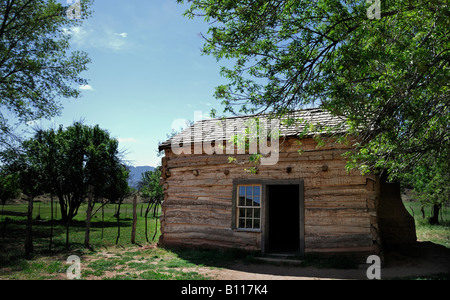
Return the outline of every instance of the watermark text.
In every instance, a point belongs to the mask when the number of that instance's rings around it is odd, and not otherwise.
[[[81,279],[81,262],[80,257],[76,256],[77,255],[72,255],[67,258],[67,263],[70,264],[71,264],[68,268],[66,272],[67,277],[69,280],[80,279]]]
[[[381,260],[379,256],[375,255],[372,255],[368,257],[366,261],[367,264],[371,264],[368,268],[366,274],[367,278],[370,279],[381,279]]]
[[[67,0],[68,5],[69,4],[73,4],[66,10],[66,15],[68,19],[73,20],[77,20],[81,19],[81,12],[82,14],[81,7],[81,0]]]
[[[238,155],[241,154],[260,155],[260,161],[261,165],[274,165],[278,162],[279,156],[279,142],[280,120],[254,117],[246,118],[245,121],[234,118],[219,120],[202,120],[202,112],[197,110],[194,114],[194,125],[185,129],[171,140],[171,150],[175,155],[190,154],[205,154],[209,155],[218,154]],[[177,119],[172,124],[172,130],[177,131],[176,125],[182,123],[190,123],[185,120]]]
[[[381,0],[366,0],[366,3],[371,5],[370,6],[367,10],[367,17],[370,19],[380,19],[381,17]]]

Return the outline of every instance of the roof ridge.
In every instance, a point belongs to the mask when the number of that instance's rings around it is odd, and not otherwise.
[[[173,141],[182,140],[187,143],[191,142],[206,141],[226,138],[229,131],[236,132],[236,134],[243,133],[247,127],[246,120],[251,120],[252,117],[263,117],[262,121],[265,123],[265,127],[270,126],[267,122],[271,113],[259,114],[237,116],[225,118],[203,119],[196,122],[192,125],[186,128],[171,138],[160,144],[158,148],[162,149],[170,145]],[[344,119],[339,116],[334,116],[329,112],[322,108],[309,108],[307,109],[290,111],[279,118],[281,122],[278,129],[284,133],[283,136],[294,136],[303,131],[307,123],[328,127],[339,126]],[[298,121],[293,124],[283,124],[286,117],[292,116]],[[216,131],[214,126],[220,126],[223,130]],[[219,122],[221,125],[214,125],[215,122]],[[308,134],[315,134],[319,132],[315,131]]]
[[[244,118],[248,118],[258,116],[267,116],[273,113],[271,112],[267,113],[260,113],[248,115],[235,116],[227,117],[213,118],[207,119],[203,119],[196,122],[212,121],[219,120],[235,119]],[[298,112],[309,111],[315,110],[319,110],[325,112],[325,109],[318,107],[314,108],[308,108],[296,110],[288,111],[286,114]],[[195,124],[191,125],[192,126]]]

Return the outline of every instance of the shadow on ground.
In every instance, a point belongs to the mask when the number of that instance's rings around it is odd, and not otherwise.
[[[355,264],[351,265],[347,263],[339,264],[339,259],[333,258],[334,262],[328,265],[325,260],[305,263],[288,263],[284,261],[277,263],[260,262],[255,259],[238,252],[231,255],[224,252],[216,251],[217,255],[211,255],[209,259],[204,256],[193,256],[194,252],[183,250],[173,250],[182,258],[197,264],[201,263],[206,266],[218,267],[207,274],[214,279],[221,280],[288,280],[311,279],[367,279],[367,270],[372,264]],[[418,242],[406,248],[387,249],[384,254],[384,260],[381,270],[381,279],[450,279],[450,249],[430,242]]]

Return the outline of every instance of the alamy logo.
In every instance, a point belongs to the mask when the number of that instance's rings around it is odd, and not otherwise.
[[[80,279],[81,279],[81,262],[80,257],[76,256],[77,255],[72,255],[67,258],[67,263],[70,264],[71,264],[68,268],[66,272],[67,277],[69,280]]]
[[[280,120],[276,119],[261,118],[255,117],[247,118],[245,122],[238,123],[235,119],[230,119],[202,120],[202,112],[197,110],[194,114],[194,125],[189,127],[182,132],[174,137],[171,142],[171,150],[175,155],[190,154],[205,154],[209,155],[218,154],[230,154],[228,155],[243,154],[258,155],[260,164],[263,165],[274,165],[278,162],[279,156],[279,142]],[[172,130],[177,131],[176,125],[181,123],[190,124],[187,120],[179,119],[172,122]]]
[[[81,19],[81,0],[67,0],[68,5],[69,4],[73,4],[66,10],[66,16],[71,20],[77,20]],[[74,3],[74,4],[71,3],[75,2]]]
[[[381,17],[381,0],[366,0],[366,1],[367,4],[371,4],[369,8],[367,10],[367,17],[370,19],[380,19]]]
[[[366,261],[367,264],[371,264],[368,268],[366,272],[366,275],[368,279],[381,279],[381,260],[379,256],[375,255],[372,255],[368,257]]]

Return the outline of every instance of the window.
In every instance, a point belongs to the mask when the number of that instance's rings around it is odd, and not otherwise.
[[[242,229],[261,229],[261,185],[237,185],[237,197],[236,218],[237,228]]]

